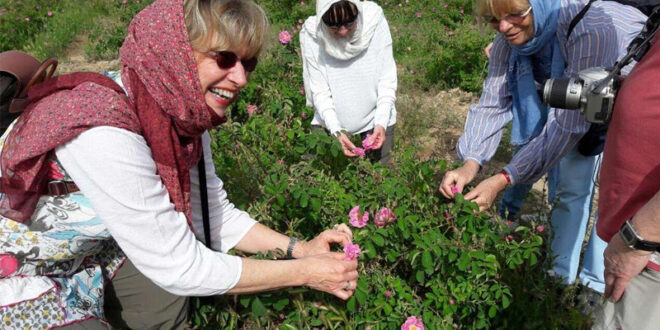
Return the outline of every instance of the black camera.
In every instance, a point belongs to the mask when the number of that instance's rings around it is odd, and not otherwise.
[[[548,79],[545,83],[543,91],[543,102],[553,107],[563,109],[579,109],[587,121],[593,123],[606,123],[611,117],[615,97],[620,85],[621,80],[619,75],[611,73],[613,71],[600,67],[595,67],[586,69],[578,73],[578,78],[566,78]]]

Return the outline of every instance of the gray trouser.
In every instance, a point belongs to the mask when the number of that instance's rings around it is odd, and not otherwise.
[[[624,294],[620,301],[616,303],[606,302],[602,312],[594,315],[595,321],[593,328],[598,330],[605,329],[620,329],[624,330],[633,329],[637,330],[652,329],[658,329],[660,322],[660,273],[647,268],[631,280],[625,289]]]
[[[187,319],[189,298],[171,294],[159,287],[139,272],[129,259],[121,267],[112,281],[106,287],[104,306],[105,315],[111,325],[109,326],[99,320],[92,319],[67,326],[60,329],[111,329],[138,329],[183,329]]]
[[[370,159],[372,163],[379,161],[383,166],[388,165],[391,160],[391,151],[394,145],[394,135],[395,125],[387,127],[385,134],[385,141],[380,149],[374,150],[368,150],[365,155]],[[373,134],[373,129],[359,134],[363,140],[367,134]],[[324,128],[320,126],[315,125],[311,127],[314,130],[323,130],[327,132]]]

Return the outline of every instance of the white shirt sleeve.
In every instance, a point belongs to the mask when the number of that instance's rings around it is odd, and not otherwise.
[[[56,154],[61,164],[87,198],[113,237],[140,272],[164,289],[174,294],[187,296],[223,294],[235,286],[241,276],[242,264],[240,258],[208,249],[195,236],[189,227],[185,215],[174,210],[167,191],[156,171],[156,165],[151,155],[151,151],[143,137],[125,130],[111,127],[97,127],[86,131],[71,141],[57,148]],[[236,244],[254,223],[246,214],[233,208],[232,204],[228,202],[218,178],[211,179],[215,174],[207,162],[209,201],[212,233],[220,232],[220,240],[214,240],[212,246],[224,251]],[[195,207],[199,205],[198,187],[196,183],[192,187]],[[194,226],[201,222],[201,211],[195,211],[198,221],[194,221]],[[190,176],[197,177],[196,170]],[[198,236],[203,232],[196,228]],[[210,157],[210,149],[205,151]]]
[[[301,51],[303,59],[303,78],[305,86],[307,90],[306,92],[311,94],[312,105],[316,112],[324,123],[326,128],[332,133],[342,130],[341,124],[337,116],[330,88],[319,63],[319,56],[318,51],[319,47],[306,31],[300,34]]]
[[[378,84],[378,95],[377,108],[374,117],[374,124],[386,128],[395,123],[389,123],[392,111],[396,100],[397,82],[397,71],[395,61],[393,57],[392,40],[387,20],[383,18],[379,25],[374,38],[379,37],[383,47],[379,57],[383,60],[381,71],[381,75]]]

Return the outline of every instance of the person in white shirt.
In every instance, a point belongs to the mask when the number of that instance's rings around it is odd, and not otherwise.
[[[305,22],[300,34],[300,40],[303,62],[303,74],[307,105],[314,108],[315,114],[312,122],[313,126],[322,126],[341,143],[345,156],[354,157],[362,152],[349,140],[349,135],[361,134],[363,140],[369,135],[367,142],[371,147],[367,152],[371,159],[386,164],[390,161],[396,118],[395,104],[397,85],[397,73],[392,51],[392,40],[387,21],[381,8],[375,2],[351,0],[318,0],[316,6],[316,15],[308,18]]]
[[[262,9],[250,0],[157,0],[134,18],[121,51],[123,89],[104,76],[81,72],[54,78],[33,91],[43,97],[16,121],[2,140],[0,219],[0,312],[5,328],[48,328],[73,325],[88,328],[105,328],[104,318],[117,328],[183,328],[186,321],[188,296],[249,293],[303,285],[347,300],[357,287],[357,260],[347,260],[345,253],[330,252],[331,243],[348,244],[352,239],[351,231],[343,224],[307,242],[288,237],[258,223],[245,212],[237,209],[229,200],[212,162],[208,130],[224,121],[225,112],[237,98],[256,62],[265,40],[268,21]],[[231,248],[250,253],[282,249],[292,260],[256,260],[227,254]],[[203,245],[201,178],[207,182],[210,246]]]

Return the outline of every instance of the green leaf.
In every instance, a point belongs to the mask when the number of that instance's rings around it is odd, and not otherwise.
[[[431,253],[428,251],[424,251],[422,255],[422,264],[425,269],[433,269],[433,259]]]
[[[273,304],[273,308],[278,311],[282,311],[289,303],[289,299],[286,298],[278,300],[276,303]]]
[[[378,234],[373,234],[372,239],[373,242],[377,245],[381,247],[384,246],[385,242],[385,239],[381,236]]]
[[[259,317],[267,314],[267,310],[266,308],[258,297],[254,297],[251,308],[254,315]]]
[[[509,304],[510,306],[510,301],[508,297],[506,295],[502,295],[502,304],[504,309],[508,308]]]
[[[497,312],[497,308],[495,306],[491,306],[489,310],[488,314],[490,318],[494,318],[495,317]]]
[[[355,296],[352,296],[348,301],[346,305],[347,309],[351,312],[355,312],[356,310],[356,300]]]
[[[422,270],[420,270],[416,272],[416,280],[421,284],[423,284],[425,281],[424,271]]]

